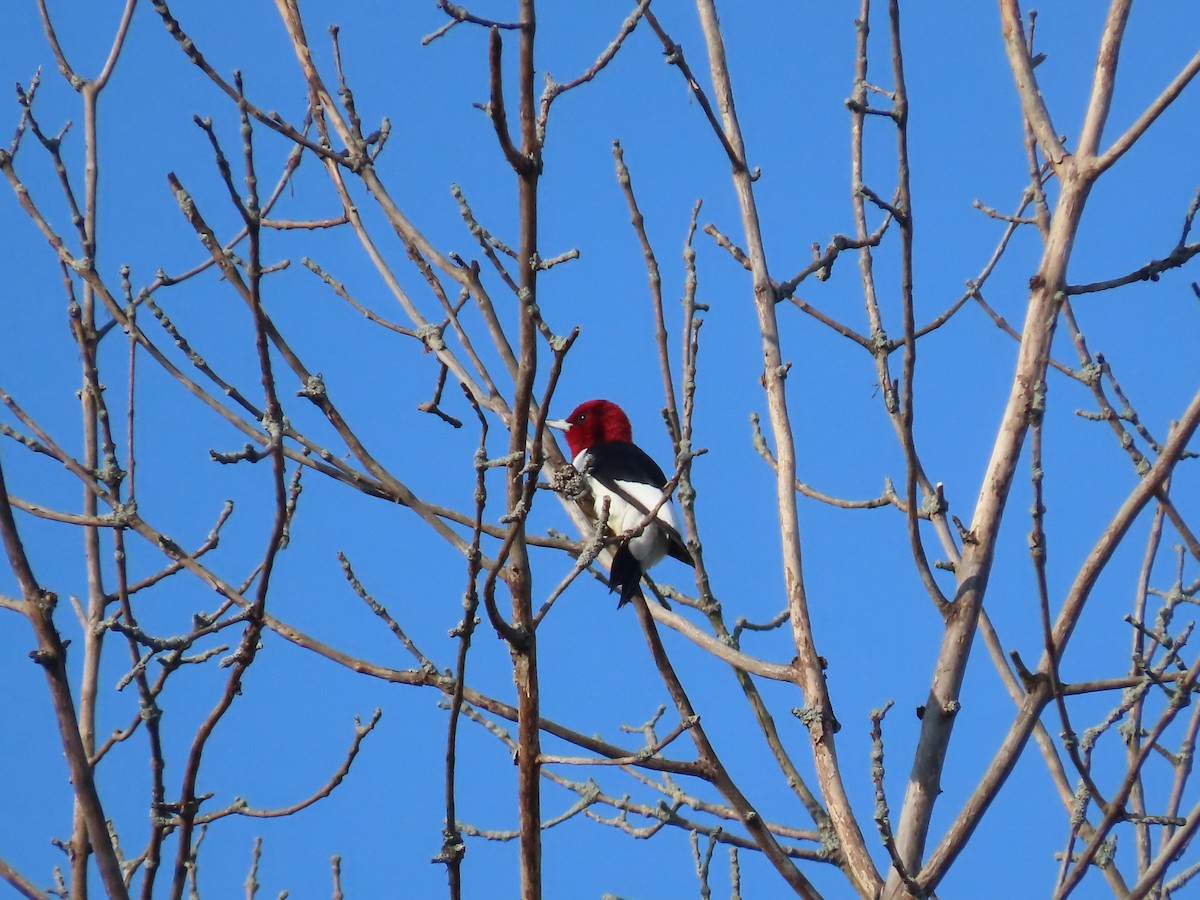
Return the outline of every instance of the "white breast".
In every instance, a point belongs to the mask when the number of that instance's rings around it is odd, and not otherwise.
[[[636,526],[645,518],[646,512],[654,507],[662,496],[662,490],[647,484],[616,480],[616,485],[644,509],[629,503],[622,497],[609,491],[604,485],[589,475],[588,482],[593,494],[597,515],[605,497],[609,498],[608,528],[617,536]],[[646,570],[661,561],[666,554],[669,543],[668,533],[650,523],[640,535],[630,540],[628,546],[634,556]],[[665,523],[677,532],[681,530],[672,504],[669,500],[658,509],[656,518]],[[582,470],[587,451],[582,451],[573,462],[576,468]]]

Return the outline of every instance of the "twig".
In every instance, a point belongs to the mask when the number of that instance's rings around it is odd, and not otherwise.
[[[245,800],[238,798],[228,807],[195,817],[197,824],[206,824],[231,815],[238,815],[253,818],[276,818],[290,816],[331,795],[347,776],[366,736],[375,728],[382,716],[382,710],[377,708],[373,713],[369,721],[364,725],[359,717],[355,717],[354,737],[343,761],[327,781],[310,796],[289,806],[269,809],[251,807]]]

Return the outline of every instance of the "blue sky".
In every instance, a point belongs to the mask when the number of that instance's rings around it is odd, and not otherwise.
[[[254,835],[263,834],[262,895],[327,896],[329,856],[340,853],[347,896],[440,896],[441,771],[446,716],[433,693],[358,677],[268,634],[241,696],[214,736],[200,782],[217,806],[241,795],[260,808],[288,805],[316,790],[343,758],[355,717],[385,710],[345,783],[327,800],[289,820],[223,820],[210,829],[200,855],[201,890],[215,898],[241,891]],[[608,396],[630,411],[636,439],[665,465],[670,460],[644,264],[613,169],[612,140],[621,140],[663,274],[677,380],[683,240],[694,201],[704,199],[700,220],[742,242],[727,160],[651,31],[642,25],[598,80],[555,101],[546,148],[539,223],[543,258],[578,247],[580,259],[543,275],[538,302],[556,332],[582,326],[552,407],[559,416],[590,396]],[[368,130],[388,115],[394,130],[378,166],[395,199],[440,250],[479,256],[449,189],[458,183],[486,228],[516,242],[516,184],[476,103],[487,100],[486,34],[463,25],[425,48],[419,41],[444,21],[434,4],[303,4],[319,66],[330,65],[325,24],[339,23],[345,64]],[[948,308],[989,259],[1003,226],[972,207],[972,200],[1012,213],[1027,180],[1019,109],[992,4],[920,3],[904,9],[916,241],[915,316],[922,323]],[[774,278],[784,280],[808,263],[811,244],[851,230],[848,115],[857,4],[723,4],[725,37]],[[807,582],[818,649],[829,660],[843,773],[865,827],[870,825],[869,711],[895,699],[886,727],[889,796],[897,813],[942,628],[910,560],[903,518],[894,509],[844,513],[805,500],[800,509]],[[267,281],[266,308],[380,460],[431,503],[469,507],[476,429],[453,430],[415,408],[432,393],[437,367],[410,342],[368,324],[299,264],[309,255],[381,315],[402,316],[350,232],[269,234],[265,257],[292,265]],[[101,110],[100,268],[115,286],[119,265],[129,264],[135,288],[205,257],[165,182],[173,170],[222,236],[237,222],[194,114],[211,116],[230,156],[237,155],[237,111],[184,58],[149,5],[140,6]],[[334,552],[344,550],[364,583],[442,668],[452,665],[465,571],[461,558],[409,512],[308,474],[289,546],[274,578],[269,611],[324,641],[386,666],[407,667],[405,652],[346,587]],[[784,606],[772,473],[752,448],[749,414],[766,410],[749,278],[704,234],[695,238],[704,315],[696,418],[698,514],[710,575],[730,619],[767,620]],[[142,515],[186,547],[203,542],[226,497],[237,503],[213,565],[235,583],[260,559],[271,512],[265,467],[214,465],[208,449],[238,450],[245,440],[141,357],[137,401],[138,494]],[[903,458],[883,410],[869,356],[791,307],[781,311],[801,478],[829,494],[868,498],[903,476]],[[643,723],[667,701],[634,619],[594,582],[577,581],[538,632],[544,712],[577,730],[637,744],[618,727]],[[972,305],[920,344],[916,438],[930,477],[945,484],[952,512],[969,521],[1012,374],[1016,346]],[[1194,86],[1093,192],[1069,272],[1074,283],[1117,277],[1171,251],[1197,186],[1200,111]],[[48,841],[70,832],[69,786],[26,623],[6,612],[1,633],[0,809],[0,856],[42,885],[64,858]],[[0,385],[73,452],[78,450],[78,363],[55,259],[6,188],[0,194],[5,325],[0,331]],[[1161,439],[1196,389],[1194,268],[1076,303],[1091,349],[1105,352],[1146,425]],[[1052,377],[1046,437],[1051,597],[1056,600],[1137,476],[1106,427],[1073,415],[1094,403],[1081,385]],[[942,897],[1048,895],[1069,821],[1031,748],[941,891]],[[579,817],[545,834],[545,896],[685,897],[697,893],[685,833],[671,829],[642,842]],[[298,121],[305,87],[271,4],[206,4],[173,10],[218,72],[240,69],[255,103]],[[803,828],[810,824],[770,760],[729,670],[671,633],[667,646],[724,759],[764,815]],[[1200,9],[1178,4],[1139,7],[1131,18],[1107,141],[1124,129],[1195,52]],[[212,272],[162,293],[158,301],[213,366],[257,397],[252,328],[242,303]],[[1057,128],[1073,140],[1082,119],[1103,12],[1060,2],[1040,11],[1038,77]],[[1015,711],[982,647],[976,647],[934,826],[936,840],[986,766]],[[1118,675],[1127,665],[1132,596],[1149,517],[1143,516],[1096,591],[1063,670],[1068,681]],[[1019,472],[987,605],[1005,644],[1033,663],[1042,643],[1028,549],[1028,461]],[[2,80],[25,83],[42,67],[36,113],[47,132],[73,120],[63,154],[77,173],[83,136],[77,99],[56,72],[32,3],[8,10],[0,41]],[[462,725],[460,818],[484,829],[515,828],[515,771],[504,748],[476,725]],[[623,4],[593,3],[541,9],[537,66],[564,82],[589,65],[629,11]],[[99,773],[128,853],[145,832],[146,749],[135,737]],[[218,675],[189,671],[163,697],[170,792],[192,733],[218,695]],[[64,597],[84,590],[76,531],[21,517],[38,577]],[[79,489],[70,475],[7,440],[0,447],[11,492],[59,509],[77,509]],[[106,56],[117,13],[49,4],[74,68],[93,75]],[[1026,227],[986,286],[989,302],[1018,328],[1040,244]],[[180,575],[142,601],[143,625],[173,635],[216,599],[204,585]],[[517,845],[471,840],[464,867],[468,896],[514,896]],[[867,330],[855,259],[847,254],[826,283],[805,283],[803,298],[861,331]],[[277,209],[284,218],[326,218],[339,210],[324,173],[309,157]],[[27,135],[16,164],[33,197],[65,232],[70,224],[45,155]],[[470,682],[506,700],[512,693],[509,655],[485,624],[471,653]],[[124,646],[112,645],[102,664],[101,737],[130,720],[137,698],[110,691],[129,666]],[[812,764],[793,689],[763,685],[794,759],[807,774]],[[707,69],[693,8],[664,2],[654,9],[699,74]],[[895,185],[892,132],[871,121],[866,179],[884,197]],[[434,302],[363,196],[358,197],[404,285],[428,311]],[[875,257],[887,327],[900,332],[895,245]],[[272,186],[290,147],[263,127],[255,131],[261,183]],[[741,854],[744,897],[777,896],[778,878],[763,860]],[[566,770],[566,776],[654,802],[647,788],[614,771]],[[282,374],[286,412],[320,441],[332,435]],[[125,342],[114,333],[103,357],[114,403],[124,396]],[[566,556],[535,555],[535,596],[544,596],[571,567]],[[746,638],[746,650],[782,663],[795,653],[785,632]],[[889,86],[886,19],[875,17],[871,80]],[[530,526],[570,529],[555,500],[541,495]],[[838,873],[810,863],[804,871],[833,898],[845,887]],[[1181,469],[1174,491],[1180,510],[1196,509],[1195,476]],[[161,564],[155,549],[136,545],[130,563],[142,575]],[[1103,699],[1077,707],[1077,726],[1092,725],[1112,705]],[[573,794],[544,786],[546,817],[570,807]],[[655,575],[688,590],[689,571],[669,561]],[[728,896],[727,859],[717,851],[714,895]],[[468,423],[473,418],[450,384],[446,407]],[[1175,577],[1170,552],[1155,571],[1159,588]],[[500,456],[506,440],[494,421],[490,452]],[[508,19],[508,3],[471,11]],[[1064,333],[1055,355],[1076,363]],[[1079,896],[1105,895],[1094,875]],[[16,592],[6,569],[0,593]]]

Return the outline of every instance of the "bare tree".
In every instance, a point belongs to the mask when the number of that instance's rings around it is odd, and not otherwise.
[[[991,24],[1012,79],[974,88],[1015,100],[1026,180],[1008,201],[973,200],[988,242],[955,299],[917,290],[924,273],[957,258],[924,238],[907,59],[943,51],[908,39],[897,0],[840,25],[855,47],[847,62],[850,205],[803,211],[803,229],[834,235],[797,251],[795,220],[755,163],[765,126],[744,129],[734,91],[740,20],[723,30],[714,1],[605,11],[608,32],[546,41],[533,0],[516,0],[503,21],[442,0],[426,49],[401,44],[394,54],[452,52],[482,65],[471,157],[508,186],[503,210],[453,185],[454,232],[422,201],[422,161],[441,125],[404,107],[445,86],[387,82],[296,0],[278,0],[274,31],[213,32],[205,15],[177,4],[126,2],[95,72],[62,36],[64,12],[37,0],[41,42],[63,81],[39,73],[17,86],[16,132],[0,158],[14,201],[4,229],[38,235],[65,303],[78,383],[61,382],[62,326],[12,324],[0,369],[0,529],[10,569],[0,599],[48,690],[32,698],[26,657],[6,642],[5,670],[54,722],[57,744],[20,752],[64,759],[72,812],[53,803],[65,864],[47,875],[0,846],[0,877],[26,897],[202,895],[204,864],[231,865],[203,842],[239,820],[314,815],[372,757],[427,783],[417,757],[436,756],[443,824],[403,825],[433,847],[454,899],[471,893],[469,847],[515,840],[521,897],[563,894],[542,858],[545,829],[591,819],[587,840],[688,836],[671,871],[710,897],[717,844],[729,853],[729,891],[786,885],[798,895],[922,898],[972,882],[994,803],[1008,798],[1058,831],[1012,842],[1004,866],[1059,856],[1044,893],[1059,898],[1104,880],[1115,897],[1170,897],[1200,873],[1188,850],[1200,817],[1192,764],[1200,716],[1189,610],[1199,588],[1190,448],[1200,417],[1194,374],[1147,381],[1129,323],[1152,281],[1169,331],[1190,336],[1183,270],[1200,250],[1192,232],[1200,194],[1173,197],[1172,243],[1089,281],[1075,274],[1094,200],[1163,121],[1196,115],[1184,93],[1200,68],[1199,51],[1110,128],[1131,3],[1113,0],[1102,23],[1085,101],[1060,106],[1038,76],[1062,49],[1010,0]],[[679,501],[695,566],[694,588],[645,583],[664,605],[638,598],[637,719],[617,734],[578,693],[609,676],[561,663],[587,634],[550,629],[640,527],[615,535],[545,425],[551,410],[575,405],[560,383],[608,394],[614,358],[574,355],[580,331],[614,318],[657,358],[656,398],[675,457],[662,502]],[[672,73],[649,86],[653,108],[680,107],[734,191],[697,166],[690,193],[708,200],[671,211],[683,237],[682,262],[660,268],[661,239],[642,209],[664,210],[659,171],[615,140],[610,195],[625,204],[648,287],[633,301],[564,302],[570,273],[590,251],[558,214],[574,172],[557,147],[566,110],[660,49]],[[152,48],[199,85],[211,108],[193,121],[212,162],[202,173],[155,146],[176,212],[149,253],[106,226],[109,208],[140,200],[107,186],[107,166],[154,143],[155,125],[119,129],[146,111],[104,106],[124,68]],[[316,781],[274,805],[235,792],[266,786],[272,702],[359,714]],[[741,449],[774,483],[761,506],[705,505],[706,484],[745,464],[713,428],[716,389],[704,386],[705,360],[738,351],[753,359],[761,393]],[[864,500],[818,486],[826,471],[857,487],[858,463],[805,421],[831,385],[875,385],[864,454],[883,492]],[[372,737],[383,712],[358,709],[374,683],[408,686],[396,746]],[[725,304],[753,310],[757,345],[701,328]],[[489,828],[472,816],[482,782],[500,784],[511,828]],[[718,560],[736,532],[753,532],[756,571],[736,578]],[[1007,381],[983,387],[982,369],[936,377],[945,360],[982,355],[982,341]],[[897,607],[926,643],[897,649],[877,605]],[[261,671],[307,672],[294,697],[261,698]],[[852,351],[798,379],[793,363],[826,339]],[[1175,141],[1138,165],[1195,170],[1194,148]],[[1097,303],[1119,308],[1120,325],[1096,352],[1089,324]],[[252,42],[285,42],[295,67],[265,72]],[[338,568],[340,593],[307,581],[309,553]],[[245,892],[254,897],[273,851],[255,838]],[[566,82],[542,73],[544,56],[588,59]],[[255,761],[230,779],[217,763],[224,740]],[[368,876],[376,894],[394,894],[405,874],[383,869]],[[1022,794],[1017,766],[1037,766],[1043,789]],[[69,92],[83,117],[79,137],[58,110]],[[736,722],[714,684],[730,685],[744,704]],[[333,857],[331,894],[343,896],[343,859]],[[830,540],[808,522],[852,522]],[[546,527],[562,509],[579,538]],[[435,698],[446,712],[434,727],[422,711]],[[846,462],[815,465],[814,443]],[[366,619],[399,649],[363,637]],[[839,679],[858,672],[869,688],[850,692]],[[955,126],[929,116],[934,143]],[[286,99],[285,79],[303,87],[302,105]],[[161,259],[149,280],[130,260]],[[1118,457],[1124,476],[1088,467]],[[595,12],[544,10],[571,23]],[[900,680],[925,684],[912,704]],[[902,587],[888,558],[905,555]],[[989,660],[968,667],[977,639]],[[972,423],[960,422],[964,381]],[[947,153],[944,169],[973,165]]]

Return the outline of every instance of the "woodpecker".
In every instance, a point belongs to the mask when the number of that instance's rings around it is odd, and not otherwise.
[[[607,400],[595,399],[582,403],[564,420],[547,420],[546,425],[564,432],[573,457],[573,466],[584,475],[593,494],[597,516],[605,497],[609,499],[608,528],[617,536],[641,523],[654,507],[658,506],[656,516],[639,535],[618,546],[614,554],[609,580],[610,592],[620,588],[619,609],[635,596],[643,596],[639,584],[643,573],[669,555],[689,565],[694,562],[683,541],[675,511],[670,501],[659,504],[667,479],[662,470],[642,449],[632,442],[632,430],[629,418],[619,406]]]

